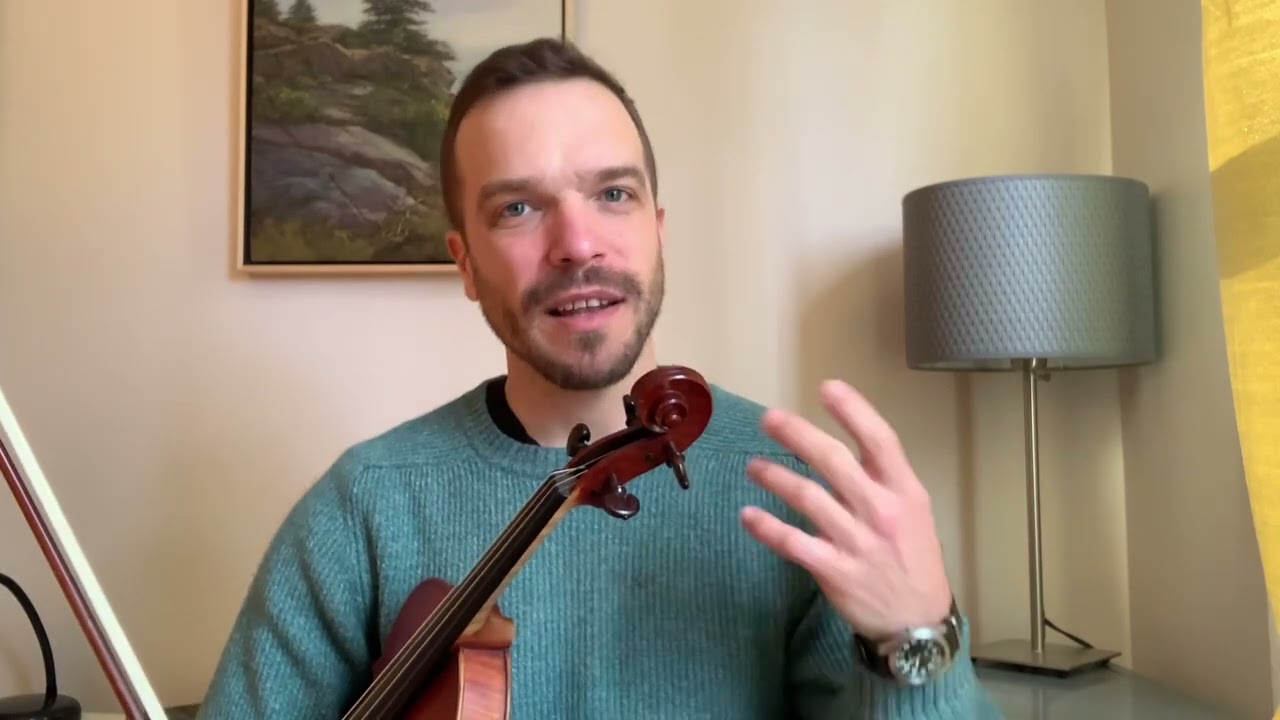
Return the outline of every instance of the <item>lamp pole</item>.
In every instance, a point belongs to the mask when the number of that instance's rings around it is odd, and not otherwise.
[[[1044,360],[1034,358],[1022,361],[1024,398],[1024,429],[1027,495],[1028,547],[1030,577],[1030,628],[1031,650],[1036,657],[1043,655],[1045,642],[1045,622],[1043,577],[1038,415],[1038,374],[1043,372]]]

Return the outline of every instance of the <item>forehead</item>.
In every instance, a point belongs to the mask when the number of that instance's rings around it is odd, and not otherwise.
[[[464,197],[473,198],[480,185],[499,179],[536,178],[545,182],[569,182],[576,173],[625,164],[643,166],[643,148],[638,132],[621,101],[602,85],[589,80],[575,79],[538,82],[512,89],[479,103],[468,113],[459,126],[455,150]]]

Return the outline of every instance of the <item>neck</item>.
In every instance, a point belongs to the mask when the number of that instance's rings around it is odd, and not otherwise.
[[[564,446],[573,427],[579,423],[586,423],[594,440],[625,428],[625,412],[622,399],[639,377],[657,366],[651,345],[646,345],[631,372],[618,383],[602,389],[581,391],[567,390],[554,385],[517,358],[509,358],[506,394],[508,403],[531,437],[543,446]]]

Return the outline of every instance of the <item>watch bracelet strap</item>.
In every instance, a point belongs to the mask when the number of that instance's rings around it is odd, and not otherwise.
[[[889,679],[895,679],[895,675],[890,667],[888,657],[880,652],[878,647],[879,643],[870,640],[855,632],[854,641],[857,656],[865,666],[877,675]],[[960,644],[959,613],[956,601],[953,596],[948,615],[941,623],[946,627],[944,636],[954,655]]]

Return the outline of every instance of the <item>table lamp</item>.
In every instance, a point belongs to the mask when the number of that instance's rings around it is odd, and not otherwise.
[[[1157,356],[1156,307],[1151,213],[1148,186],[1133,179],[1101,175],[1050,174],[979,177],[938,183],[913,190],[902,198],[904,259],[906,354],[909,369],[940,371],[1017,371],[1022,377],[1030,592],[1030,637],[983,644],[971,650],[975,662],[1017,670],[1062,676],[1105,665],[1120,652],[1090,647],[1047,644],[1043,593],[1038,408],[1038,382],[1054,371],[1129,366],[1153,362]]]

